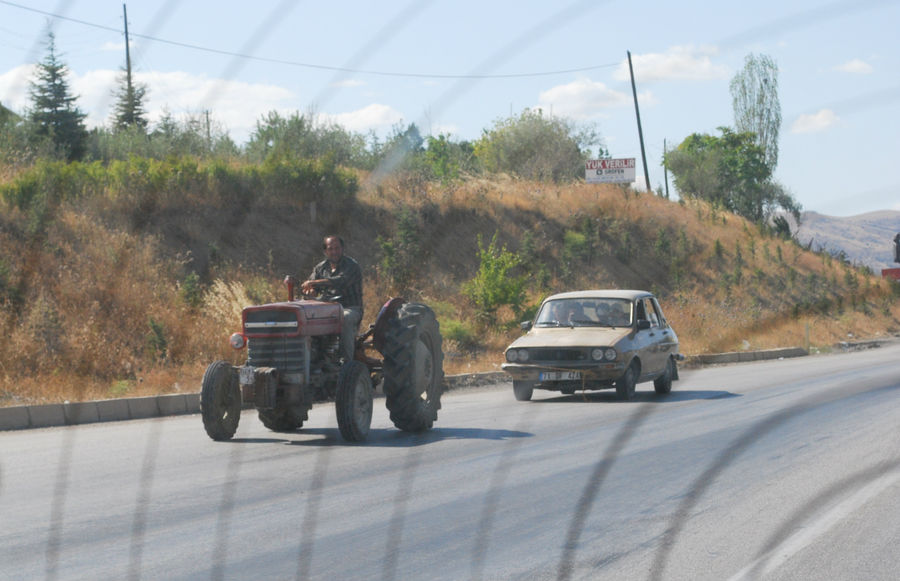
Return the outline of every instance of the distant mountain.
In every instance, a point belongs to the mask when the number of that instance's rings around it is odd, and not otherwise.
[[[835,256],[843,252],[851,263],[868,266],[878,275],[884,268],[900,268],[900,264],[894,263],[894,244],[893,239],[900,230],[900,211],[884,210],[847,217],[833,217],[809,211],[801,214],[799,230],[791,220],[796,239],[803,245],[810,245],[813,250],[824,249]]]

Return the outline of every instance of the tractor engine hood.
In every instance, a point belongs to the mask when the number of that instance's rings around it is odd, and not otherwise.
[[[244,335],[249,338],[270,337],[283,337],[340,335],[344,311],[339,303],[310,300],[297,300],[245,307],[242,312],[242,326]]]

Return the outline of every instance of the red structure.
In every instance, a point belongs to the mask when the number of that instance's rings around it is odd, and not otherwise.
[[[883,278],[890,279],[900,282],[900,268],[890,268],[888,269],[882,269],[881,273]]]

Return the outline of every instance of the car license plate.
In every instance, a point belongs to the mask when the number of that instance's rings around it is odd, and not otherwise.
[[[540,375],[540,381],[551,381],[574,380],[581,380],[581,373],[577,371],[552,371],[550,372],[542,372]]]

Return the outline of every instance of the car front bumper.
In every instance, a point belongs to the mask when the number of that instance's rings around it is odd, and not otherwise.
[[[591,363],[576,365],[569,364],[563,365],[555,365],[544,363],[535,364],[505,363],[501,365],[501,369],[509,375],[514,381],[526,381],[538,384],[550,384],[575,381],[594,382],[611,382],[621,378],[625,370],[624,363],[615,361],[611,362]],[[577,377],[572,377],[566,372],[577,372]]]

